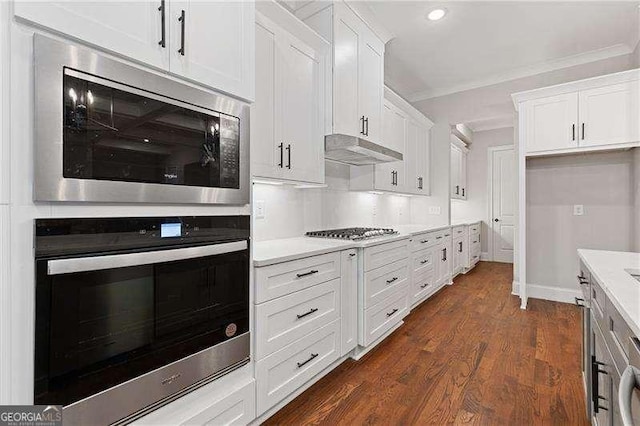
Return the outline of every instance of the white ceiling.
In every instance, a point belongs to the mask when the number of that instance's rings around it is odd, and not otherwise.
[[[386,44],[385,65],[385,82],[407,100],[415,102],[479,88],[552,71],[630,54],[640,39],[640,1],[572,1],[568,2],[546,1],[393,1],[368,1],[367,4],[380,21],[396,37]],[[444,19],[434,22],[425,19],[426,13],[436,7],[445,7],[448,12]]]

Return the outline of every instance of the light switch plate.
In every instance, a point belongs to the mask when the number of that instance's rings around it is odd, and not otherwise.
[[[263,200],[259,200],[254,203],[254,210],[255,218],[258,219],[265,219],[266,214],[265,209],[265,201]]]
[[[573,215],[577,216],[581,216],[584,215],[584,206],[582,205],[574,205],[573,208]]]
[[[441,214],[441,210],[440,206],[430,206],[428,212],[430,214],[438,215]]]

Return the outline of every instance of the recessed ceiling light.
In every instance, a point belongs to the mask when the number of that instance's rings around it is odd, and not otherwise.
[[[442,19],[446,14],[446,9],[441,8],[437,8],[428,13],[427,18],[432,21],[436,21]]]

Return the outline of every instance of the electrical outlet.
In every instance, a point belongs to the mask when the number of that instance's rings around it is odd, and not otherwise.
[[[254,210],[255,218],[258,219],[265,219],[266,215],[265,206],[265,201],[263,200],[259,200],[254,203]]]
[[[584,215],[584,206],[582,205],[574,205],[573,208],[573,215],[577,216],[581,216]]]
[[[429,215],[430,214],[437,215],[441,214],[441,210],[440,206],[430,206],[428,210]]]

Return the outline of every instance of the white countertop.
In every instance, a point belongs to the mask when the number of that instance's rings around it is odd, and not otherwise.
[[[332,239],[301,237],[262,241],[253,244],[253,263],[255,268],[302,258],[353,248],[362,248],[405,239],[417,234],[449,228],[451,226],[407,225],[391,226],[399,233],[395,235],[358,241],[349,241]]]
[[[613,304],[625,320],[636,336],[640,336],[640,282],[631,276],[626,270],[640,270],[640,253],[593,250],[579,249],[578,254],[589,270],[591,274],[599,283]]]
[[[453,227],[465,225],[470,225],[474,224],[479,223],[482,221],[480,220],[459,220],[461,221],[457,221],[453,222],[451,226]]]

